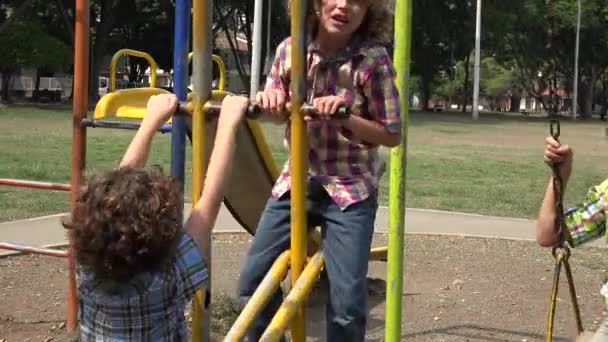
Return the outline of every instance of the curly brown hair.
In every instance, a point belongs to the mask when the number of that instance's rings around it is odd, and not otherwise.
[[[161,168],[145,169],[125,167],[94,176],[80,193],[70,218],[63,222],[73,243],[73,252],[77,261],[82,268],[94,272],[96,278],[117,281],[125,281],[140,272],[162,269],[167,263],[174,250],[181,227],[181,204],[182,194],[175,181],[163,174]]]
[[[361,34],[366,39],[373,42],[384,45],[389,45],[392,39],[394,13],[391,6],[394,5],[394,0],[364,0],[368,6],[365,18],[356,33]],[[312,0],[313,6],[309,6],[307,20],[308,28],[311,32],[315,32],[318,26],[318,17],[317,12],[320,11],[322,0]],[[288,0],[287,7],[290,16],[290,10],[291,0]]]

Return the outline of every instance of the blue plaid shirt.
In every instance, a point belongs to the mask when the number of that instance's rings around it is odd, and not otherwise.
[[[183,233],[178,244],[173,265],[164,272],[144,272],[133,277],[129,282],[115,286],[96,280],[93,274],[88,272],[79,272],[78,286],[79,298],[81,340],[86,341],[184,341],[188,338],[184,313],[185,307],[187,303],[208,278],[208,270],[196,244],[188,234]]]

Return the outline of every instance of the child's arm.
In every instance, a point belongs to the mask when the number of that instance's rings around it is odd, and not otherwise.
[[[392,147],[399,145],[400,141],[400,133],[393,133],[386,129],[386,126],[376,121],[369,120],[361,116],[356,115],[352,115],[348,118],[337,122],[337,123],[353,132],[355,136],[361,139],[374,144]],[[336,96],[327,96],[314,99],[313,106],[317,111],[321,119],[332,120],[332,116],[340,107],[346,103],[342,97]],[[314,118],[305,117],[308,122]]]
[[[551,176],[548,184],[543,202],[538,216],[536,228],[536,238],[538,243],[543,247],[555,246],[559,240],[558,231],[556,231],[555,220],[557,214],[555,206],[555,193],[553,183],[553,176]],[[545,162],[550,165],[557,163],[561,163],[560,170],[560,174],[562,182],[563,193],[565,193],[567,184],[571,173],[573,160],[573,151],[566,145],[562,145],[551,137],[546,138],[547,143],[544,158]]]
[[[362,87],[364,94],[367,99],[367,105],[370,119],[357,115],[353,115],[348,119],[337,123],[351,131],[356,138],[374,144],[392,147],[399,145],[401,140],[401,126],[399,94],[395,84],[396,73],[388,55],[385,51],[369,64],[365,73]],[[329,96],[313,99],[313,105],[322,119],[332,120],[332,116],[341,105],[345,104],[344,99],[338,96]]]
[[[177,97],[172,94],[154,95],[149,99],[145,115],[141,125],[130,144],[120,164],[120,167],[144,167],[147,163],[151,142],[156,132],[171,116],[176,110],[178,103]]]
[[[184,229],[190,234],[197,244],[203,255],[207,253],[211,247],[204,237],[214,226],[230,175],[236,144],[236,132],[246,112],[249,103],[247,98],[234,96],[227,96],[223,101],[213,150],[210,158],[203,191],[200,199],[192,211]]]
[[[608,223],[608,178],[603,183],[592,187],[588,192],[585,201],[581,204],[566,210],[564,214],[564,226],[569,235],[569,243],[573,246],[578,246],[606,235],[606,227]],[[553,223],[556,213],[551,207],[555,205],[552,201],[554,197],[552,187],[550,184],[537,224],[537,240],[540,245],[546,247],[551,247],[557,245],[558,240],[558,236]]]
[[[555,228],[555,219],[557,214],[555,206],[555,193],[553,187],[553,177],[550,177],[548,186],[547,186],[544,199],[538,216],[536,227],[536,239],[538,244],[544,247],[551,247],[557,245],[559,238],[558,233]],[[565,189],[565,183],[564,185],[564,191]]]
[[[289,45],[285,40],[277,47],[274,60],[270,71],[267,78],[264,90],[256,94],[256,101],[260,106],[265,114],[267,114],[274,120],[278,122],[284,122],[289,117],[289,113],[285,109],[285,105],[289,98],[289,88],[288,73],[284,66],[284,60],[280,57],[288,55]]]
[[[394,147],[400,144],[401,140],[401,137],[399,133],[393,133],[389,131],[381,124],[375,121],[368,120],[360,116],[351,116],[346,122],[344,126],[348,129],[352,131],[354,135],[359,137],[363,140],[376,144],[388,147]]]

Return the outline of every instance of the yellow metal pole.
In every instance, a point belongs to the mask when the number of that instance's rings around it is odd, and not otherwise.
[[[318,251],[311,259],[287,297],[285,299],[268,327],[262,336],[260,340],[266,342],[275,341],[279,341],[290,322],[297,314],[300,309],[305,303],[306,299],[319,275],[324,264],[324,259],[322,251]]]
[[[211,96],[211,60],[212,42],[210,36],[212,5],[212,0],[193,0],[193,7],[193,72],[192,76],[193,86],[193,101],[194,105],[192,131],[192,161],[193,165],[192,178],[192,198],[193,206],[200,198],[204,181],[206,155],[204,146],[207,140],[205,136],[204,104]],[[205,304],[210,303],[210,298],[204,298],[210,295],[211,287],[211,279],[209,279],[206,294],[199,288],[193,299],[192,341],[210,341],[210,312]],[[204,256],[211,275],[211,250],[206,250]],[[211,241],[210,234],[204,238]]]
[[[292,65],[291,72],[291,88],[292,92],[291,101],[291,144],[290,148],[291,154],[291,231],[291,283],[294,287],[303,269],[307,254],[307,218],[305,201],[306,197],[306,186],[308,147],[305,123],[300,109],[306,96],[305,63],[305,30],[306,0],[291,0],[291,41],[292,47],[291,61]],[[305,338],[305,313],[303,308],[299,308],[291,328],[291,337],[294,342],[303,342]]]
[[[225,342],[232,341],[240,341],[243,337],[261,310],[267,303],[273,294],[278,290],[280,283],[285,277],[289,267],[290,257],[290,250],[284,252],[278,257],[269,271],[254,293],[249,301],[238,317],[230,330],[224,340]]]
[[[219,69],[220,74],[220,78],[218,88],[219,91],[223,92],[225,89],[226,72],[226,68],[224,63],[220,57],[216,55],[212,55],[212,58],[213,62],[217,64]]]

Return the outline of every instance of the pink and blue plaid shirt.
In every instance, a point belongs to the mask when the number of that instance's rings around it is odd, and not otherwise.
[[[312,103],[312,99],[331,95],[343,97],[352,110],[352,115],[358,115],[382,124],[389,133],[400,134],[401,130],[399,95],[395,83],[396,74],[390,58],[385,48],[354,37],[348,47],[331,56],[325,56],[311,43],[308,48],[307,61],[307,102]],[[378,154],[378,146],[354,136],[352,132],[331,122],[312,122],[307,125],[309,148],[309,177],[320,182],[331,197],[343,210],[352,204],[363,200],[377,193],[380,162]],[[289,37],[277,47],[276,56],[266,83],[266,90],[281,91],[288,102],[290,97],[291,41]],[[291,189],[290,163],[288,159],[273,189],[273,197],[278,198]],[[285,144],[289,148],[290,128],[288,124],[285,133]]]

